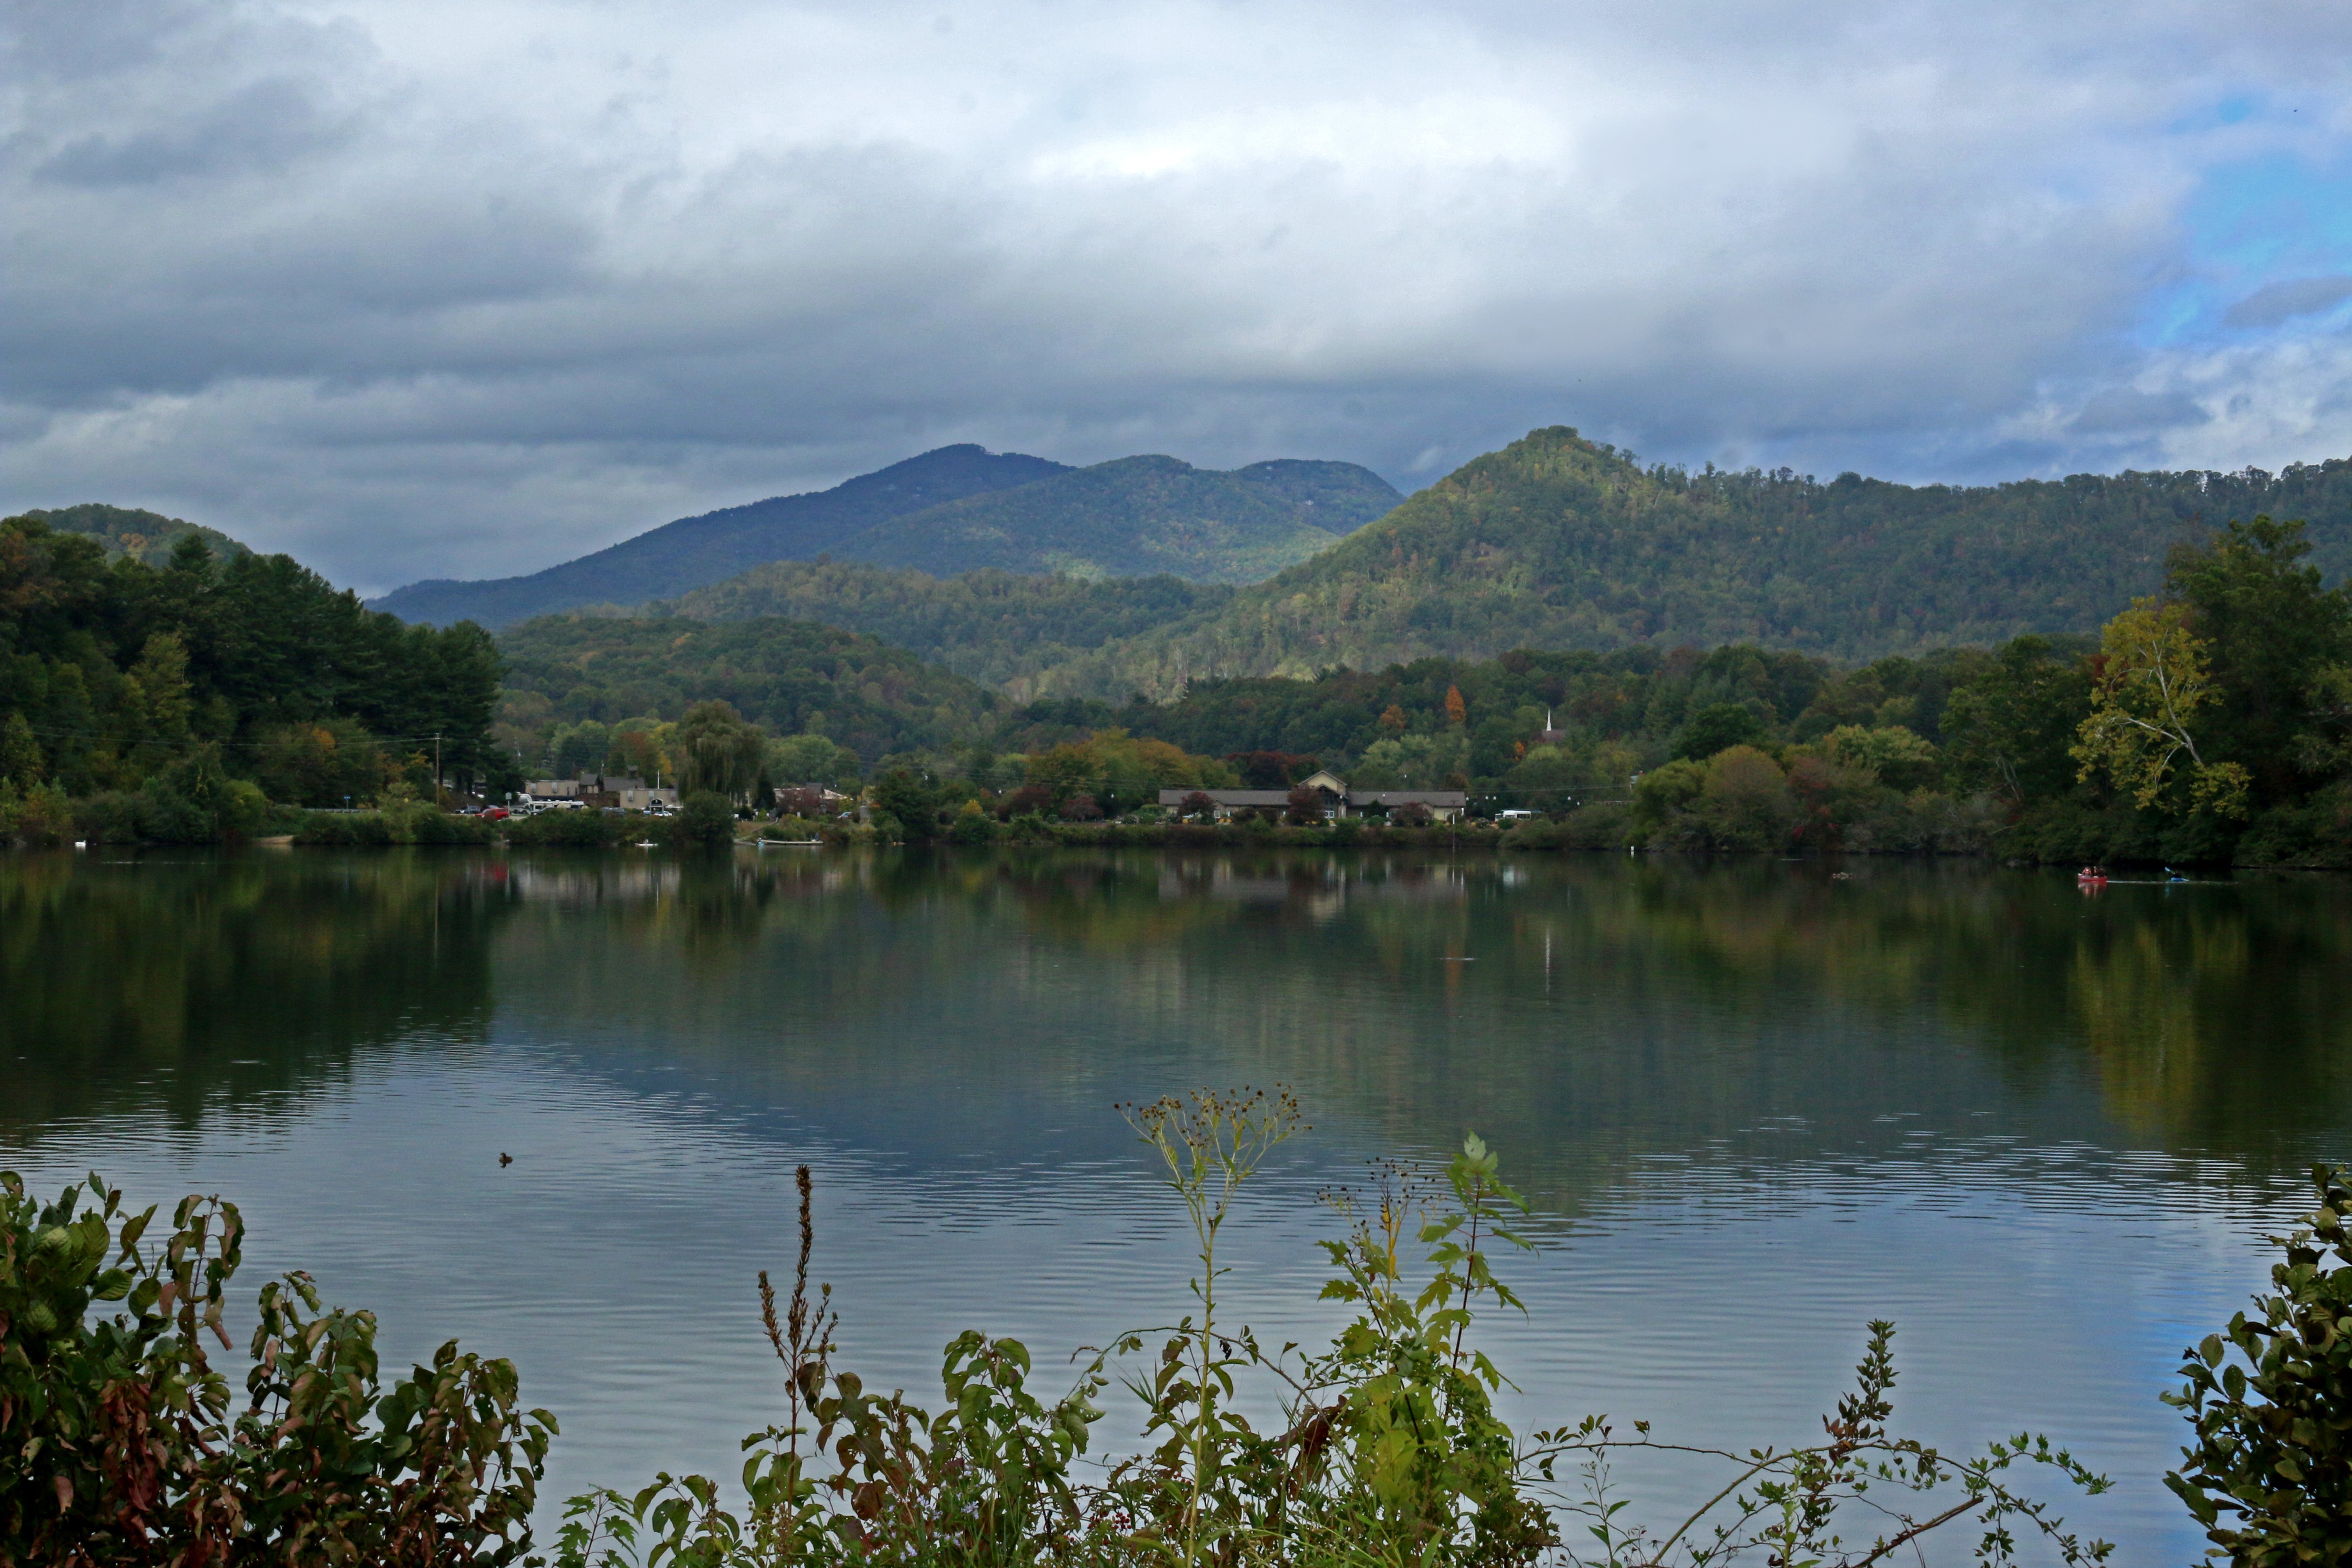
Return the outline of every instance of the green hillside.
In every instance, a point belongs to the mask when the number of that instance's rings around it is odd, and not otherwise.
[[[2308,520],[2316,563],[2334,582],[2352,567],[2352,459],[2293,468],[2282,474],[2130,473],[1973,488],[1909,487],[1844,475],[1827,484],[1788,473],[1643,470],[1626,456],[1555,426],[1475,459],[1328,552],[1237,594],[1227,606],[1078,657],[1041,683],[1048,689],[1120,698],[1136,689],[1164,696],[1200,678],[1307,673],[1330,666],[1372,668],[1424,657],[1485,658],[1520,647],[1566,649],[1745,641],[1853,660],[1956,644],[1989,645],[2021,633],[2085,633],[2160,582],[2168,548],[2225,521],[2264,513]]]
[[[891,519],[833,547],[836,557],[947,575],[983,569],[1097,577],[1171,574],[1198,582],[1252,583],[1319,552],[1397,504],[1399,493],[1370,471],[1350,464],[1291,460],[1261,463],[1228,473],[1200,469],[1171,457],[1147,456],[1123,458]]]
[[[216,561],[230,561],[250,553],[248,547],[218,531],[148,510],[95,503],[85,503],[59,509],[30,510],[23,515],[40,519],[55,531],[92,538],[102,545],[110,562],[130,555],[144,565],[160,568],[167,564],[181,539],[193,536],[203,540]]]
[[[1228,585],[1190,583],[1171,575],[1095,579],[1018,574],[986,569],[948,578],[851,562],[775,562],[653,607],[699,620],[731,621],[770,616],[817,622],[880,637],[1023,701],[1041,674],[1113,642],[1223,607],[1236,591]]]
[[[671,617],[631,618],[561,616],[537,618],[501,634],[509,719],[543,722],[613,721],[644,715],[676,721],[695,702],[719,698],[778,734],[821,733],[858,752],[868,763],[888,752],[945,745],[995,711],[1000,700],[972,682],[874,637],[804,622],[769,617],[712,624]]]

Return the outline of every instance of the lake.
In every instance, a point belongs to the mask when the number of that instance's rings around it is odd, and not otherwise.
[[[551,1493],[690,1468],[732,1477],[740,1436],[777,1417],[781,1384],[758,1325],[755,1271],[791,1268],[793,1166],[815,1167],[817,1263],[842,1310],[840,1365],[935,1398],[940,1346],[965,1326],[1024,1338],[1051,1399],[1068,1351],[1182,1312],[1189,1234],[1113,1103],[1204,1085],[1290,1083],[1315,1127],[1279,1151],[1230,1231],[1234,1311],[1278,1343],[1331,1327],[1314,1238],[1336,1229],[1315,1196],[1386,1155],[1439,1159],[1475,1129],[1532,1201],[1538,1253],[1499,1260],[1528,1310],[1486,1325],[1516,1419],[1549,1426],[1593,1411],[1727,1447],[1816,1436],[1874,1317],[1898,1322],[1897,1428],[1953,1446],[2032,1427],[2070,1445],[2119,1486],[2063,1510],[2141,1563],[2196,1556],[2198,1535],[2160,1482],[2187,1428],[2158,1399],[2182,1347],[2222,1322],[2267,1276],[2263,1239],[2300,1212],[2304,1166],[2352,1147],[2352,880],[2284,877],[2078,893],[2070,876],[1954,862],[1703,860],[1660,857],[776,851],[689,862],[656,854],[261,851],[222,857],[99,851],[0,857],[0,1158],[50,1191],[94,1166],[142,1204],[216,1190],[241,1205],[251,1230],[238,1295],[299,1266],[335,1301],[379,1312],[388,1357],[416,1358],[447,1336],[520,1363],[526,1399],[560,1415]],[[1098,1435],[1129,1438],[1133,1407],[1115,1400]]]

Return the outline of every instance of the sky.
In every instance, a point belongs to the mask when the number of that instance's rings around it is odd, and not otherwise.
[[[1278,456],[1361,461],[1408,491],[1538,426],[1568,424],[1654,460],[1963,483],[2129,468],[2269,468],[2352,455],[2352,11],[2339,3],[1670,0],[1409,5],[1384,0],[863,0],[840,5],[715,0],[78,0],[0,13],[0,510],[109,500],[202,521],[360,588],[534,571],[685,514],[827,484],[951,441],[1084,463],[1154,451],[1219,468]]]

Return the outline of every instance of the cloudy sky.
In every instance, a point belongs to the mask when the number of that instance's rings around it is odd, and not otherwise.
[[[372,592],[418,577],[526,572],[706,508],[818,486],[953,440],[1083,462],[1153,450],[1220,468],[1277,455],[1351,458],[1411,489],[1537,425],[1566,423],[1655,458],[1963,481],[2132,467],[2245,468],[2352,455],[2352,15],[2336,0],[2066,5],[2063,0],[1613,0],[1443,5],[1370,0],[862,0],[836,5],[705,0],[83,0],[9,5],[0,25],[0,508],[108,500],[203,521]]]

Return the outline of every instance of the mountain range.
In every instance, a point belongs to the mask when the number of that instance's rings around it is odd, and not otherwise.
[[[2352,458],[2265,471],[2127,473],[1978,487],[1906,486],[1845,473],[1826,483],[1791,473],[1648,468],[1567,427],[1549,427],[1473,460],[1330,551],[1240,592],[1227,604],[1099,650],[1068,669],[1068,684],[1102,694],[1170,693],[1202,675],[1303,675],[1326,667],[1375,668],[1429,655],[1482,658],[1519,647],[1564,649],[1745,641],[1854,660],[1957,644],[1990,644],[2022,633],[2087,633],[2161,583],[2168,550],[2230,520],[2264,513],[2308,521],[2314,564],[2337,581],[2352,567]]]
[[[1231,472],[1203,470],[1168,456],[1132,457],[1078,469],[1036,458],[963,445],[940,448],[821,492],[778,498],[677,521],[593,553],[527,576],[478,582],[432,580],[400,588],[371,604],[409,620],[440,624],[468,618],[493,628],[551,612],[596,605],[635,605],[717,583],[760,563],[829,557],[949,575],[982,569],[1095,578],[1166,574],[1196,582],[1253,583],[1325,549],[1396,504],[1402,495],[1369,470],[1352,464],[1290,459],[1262,462]]]
[[[1260,583],[1230,588],[1169,581],[1075,583],[982,574],[942,580],[907,571],[775,563],[677,597],[656,610],[706,620],[778,616],[826,622],[896,641],[1013,696],[1168,697],[1199,678],[1308,673],[1336,665],[1371,669],[1427,656],[1482,658],[1517,647],[1580,648],[1749,641],[1852,661],[1954,644],[1990,644],[2021,633],[2086,633],[2160,583],[2168,548],[2230,520],[2263,513],[2307,521],[2315,563],[2334,582],[2352,572],[2352,459],[2296,466],[2283,471],[2130,473],[1979,487],[1906,486],[1845,474],[1827,482],[1790,473],[1697,471],[1637,464],[1628,455],[1554,426],[1475,459],[1336,545]]]

